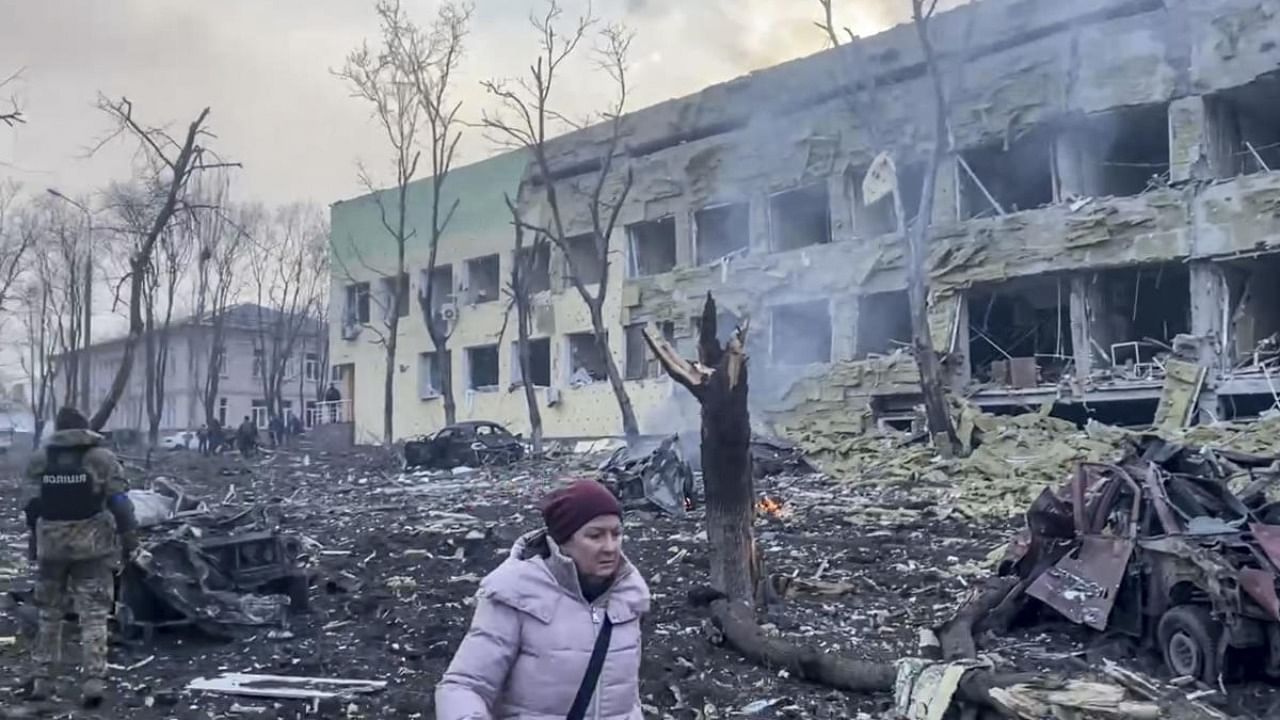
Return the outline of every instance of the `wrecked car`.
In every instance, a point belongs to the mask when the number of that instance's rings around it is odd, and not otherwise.
[[[1219,676],[1244,666],[1229,659],[1251,655],[1267,657],[1262,669],[1271,677],[1280,678],[1280,504],[1266,500],[1265,489],[1278,479],[1275,459],[1170,444],[1154,437],[1144,437],[1122,465],[1081,464],[1067,488],[1058,494],[1047,488],[1027,512],[1027,529],[1012,542],[1000,573],[1017,575],[1021,580],[1013,593],[1024,592],[1073,622],[1098,630],[1124,634],[1153,645],[1173,675],[1194,677],[1216,686]],[[1233,493],[1228,482],[1248,483],[1239,495]]]
[[[633,445],[618,447],[600,467],[601,480],[628,507],[652,506],[673,517],[682,517],[695,506],[694,489],[694,473],[682,453],[678,435],[671,435],[657,442],[636,440]]]
[[[229,637],[237,627],[285,626],[288,614],[307,611],[309,603],[309,576],[298,566],[299,542],[293,537],[268,530],[192,540],[173,535],[147,544],[150,557],[145,565],[132,564],[119,576],[117,592],[117,623],[124,639],[148,639],[157,628],[193,626],[212,637]]]
[[[511,433],[504,426],[488,421],[470,421],[447,426],[431,436],[425,436],[406,442],[404,448],[405,467],[410,468],[449,469],[460,466],[472,466],[503,465],[515,462],[524,457],[524,445],[520,437]]]

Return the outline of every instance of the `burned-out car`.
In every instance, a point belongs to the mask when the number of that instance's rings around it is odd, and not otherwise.
[[[405,465],[409,468],[449,469],[460,466],[506,465],[522,459],[524,455],[524,444],[520,437],[511,433],[504,426],[488,421],[470,421],[447,426],[434,434],[406,442],[404,448]]]
[[[1185,447],[1146,436],[1126,461],[1119,465],[1082,464],[1064,492],[1044,491],[1027,512],[1027,528],[1011,545],[1000,572],[1020,577],[1015,593],[1024,591],[1071,621],[1101,631],[1122,633],[1153,643],[1174,676],[1190,676],[1216,684],[1231,658],[1241,656],[1266,657],[1262,667],[1269,676],[1280,677],[1280,503],[1267,502],[1265,490],[1279,478],[1275,458]],[[1239,495],[1230,490],[1232,482],[1244,485]]]

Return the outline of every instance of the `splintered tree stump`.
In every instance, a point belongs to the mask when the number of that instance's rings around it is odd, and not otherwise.
[[[747,399],[746,324],[738,328],[723,348],[717,339],[715,302],[708,293],[700,322],[699,363],[682,360],[666,340],[645,329],[644,338],[670,377],[690,391],[701,404],[701,451],[705,484],[708,539],[711,547],[711,578],[714,591],[690,594],[695,604],[707,606],[727,645],[755,664],[787,671],[794,677],[852,693],[893,693],[897,674],[896,664],[854,659],[767,635],[756,621],[753,602],[757,580],[763,578],[753,539],[755,500],[750,458],[750,423]],[[1017,579],[996,580],[974,596],[939,633],[947,659],[975,656],[973,630],[1009,593]],[[983,707],[994,707],[989,690],[1030,679],[1022,676],[1001,676],[975,669],[965,674],[956,692],[956,698]]]
[[[699,362],[691,363],[682,359],[664,339],[645,330],[645,339],[670,377],[690,391],[701,405],[701,454],[706,500],[706,523],[711,552],[711,583],[733,602],[750,606],[753,600],[758,572],[752,529],[755,509],[755,498],[750,457],[750,421],[747,401],[748,393],[747,358],[745,352],[746,324],[737,328],[723,348],[717,338],[717,314],[714,299],[708,294],[700,321]]]

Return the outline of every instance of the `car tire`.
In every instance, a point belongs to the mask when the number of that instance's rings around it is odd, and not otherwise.
[[[1167,667],[1174,676],[1191,676],[1215,687],[1221,670],[1221,658],[1219,652],[1223,630],[1222,624],[1213,618],[1208,607],[1201,605],[1182,605],[1171,608],[1163,615],[1159,623],[1157,633],[1160,650]]]

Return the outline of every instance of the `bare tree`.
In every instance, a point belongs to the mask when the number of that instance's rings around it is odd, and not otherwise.
[[[381,307],[380,326],[367,324],[385,350],[383,441],[388,448],[394,440],[394,390],[400,319],[408,310],[408,277],[406,269],[407,244],[417,235],[407,219],[409,185],[417,175],[420,161],[419,136],[426,118],[416,79],[404,62],[397,61],[397,49],[403,46],[404,20],[397,1],[392,0],[376,5],[380,20],[381,46],[375,50],[366,43],[351,53],[338,76],[346,82],[355,96],[372,106],[373,115],[391,149],[395,186],[385,193],[377,191],[377,186],[366,170],[361,168],[360,179],[377,205],[380,223],[393,247],[394,259],[389,266],[384,262],[369,264],[353,238],[346,238],[347,250],[361,266],[379,280],[384,292],[368,293]],[[335,250],[334,257],[350,282],[357,282],[348,263],[347,253]],[[373,318],[355,318],[361,323]]]
[[[462,58],[473,9],[472,5],[445,2],[428,28],[420,29],[402,13],[399,2],[381,2],[376,8],[388,32],[384,35],[389,62],[400,66],[413,85],[425,124],[425,140],[429,150],[430,194],[430,220],[427,262],[422,274],[418,297],[424,325],[434,347],[446,424],[457,422],[451,357],[447,346],[455,326],[437,313],[438,299],[450,288],[435,288],[435,271],[441,241],[460,203],[457,197],[445,207],[445,189],[454,164],[457,145],[461,138],[458,116],[462,104],[455,99],[455,73]]]
[[[148,419],[148,437],[151,448],[159,443],[159,432],[167,402],[166,386],[170,373],[171,326],[180,283],[185,279],[193,247],[192,217],[188,215],[181,223],[176,223],[163,233],[159,245],[159,262],[154,263],[144,288],[146,355],[146,386],[145,390]]]
[[[152,191],[157,200],[151,221],[130,256],[126,276],[129,282],[129,330],[125,341],[122,361],[107,395],[89,422],[92,428],[100,429],[107,423],[124,393],[130,377],[137,346],[145,330],[143,307],[144,284],[155,246],[176,213],[193,209],[188,200],[191,179],[201,171],[231,166],[219,160],[201,143],[210,136],[205,126],[210,110],[206,108],[189,124],[185,135],[178,141],[161,128],[146,126],[134,117],[132,103],[126,98],[116,102],[100,97],[99,107],[114,120],[116,127],[97,147],[120,136],[130,136],[138,142],[140,155],[148,171],[142,183]]]
[[[5,311],[29,262],[37,234],[34,225],[23,217],[25,213],[17,204],[21,186],[15,182],[0,182],[0,312]]]
[[[297,356],[304,337],[316,331],[315,319],[328,275],[323,274],[329,239],[323,215],[314,207],[296,204],[278,209],[266,224],[261,236],[252,238],[248,248],[251,254],[250,269],[256,308],[253,337],[255,377],[260,381],[269,418],[283,418],[286,383],[300,372],[305,359]]]
[[[48,273],[47,280],[56,286],[55,304],[57,311],[52,316],[55,321],[57,345],[62,367],[60,371],[64,387],[60,402],[64,404],[74,404],[76,384],[81,372],[81,362],[89,362],[82,351],[89,345],[84,326],[84,276],[93,260],[89,244],[88,223],[68,203],[52,197],[41,197],[36,203],[44,217],[43,226],[47,239],[44,247],[58,258],[58,265]],[[72,204],[81,205],[76,200]]]
[[[519,222],[520,214],[516,203],[507,198],[508,208],[513,218],[514,234],[514,254],[509,285],[507,289],[511,301],[509,308],[516,310],[517,326],[517,361],[520,367],[523,393],[525,398],[530,426],[530,438],[533,455],[541,455],[543,435],[542,419],[534,387],[530,343],[534,289],[532,279],[539,256],[549,250],[548,241],[544,233],[535,233],[531,244],[526,248],[525,241],[526,226]]]
[[[29,393],[28,401],[33,415],[34,426],[33,447],[38,447],[52,406],[56,401],[54,388],[58,367],[54,359],[58,350],[59,337],[59,314],[63,308],[58,304],[59,290],[58,260],[53,253],[35,253],[29,272],[25,273],[21,288],[22,317],[25,346],[21,359],[22,367],[28,379]],[[29,207],[12,224],[20,226],[11,231],[27,234],[32,244],[40,243],[45,237],[43,225],[44,215]],[[6,231],[12,226],[6,222]]]
[[[201,344],[200,361],[194,363],[193,371],[200,392],[204,424],[213,428],[221,379],[226,367],[226,312],[245,286],[242,250],[246,240],[244,209],[230,207],[230,183],[225,173],[216,173],[208,183],[200,182],[194,192],[198,204],[207,206],[194,214],[196,241],[199,246],[194,314],[201,326],[200,338]]]
[[[498,105],[494,110],[484,113],[481,123],[497,141],[530,151],[537,171],[532,181],[540,187],[551,222],[538,224],[516,211],[514,223],[553,243],[565,257],[568,279],[588,307],[594,337],[608,379],[619,406],[625,436],[638,436],[636,415],[609,345],[603,309],[609,286],[611,246],[619,215],[634,183],[633,173],[629,165],[617,173],[619,161],[625,159],[621,147],[628,90],[626,71],[632,35],[623,25],[609,25],[601,31],[602,46],[598,50],[598,64],[616,86],[616,97],[603,115],[605,138],[597,169],[566,184],[568,192],[585,205],[590,221],[588,258],[574,252],[576,236],[570,236],[558,186],[560,181],[551,165],[547,145],[550,124],[572,124],[553,106],[552,95],[560,68],[576,51],[596,21],[588,13],[564,30],[558,27],[564,12],[556,0],[548,0],[545,14],[530,19],[539,36],[541,54],[531,66],[529,76],[513,82],[492,79],[482,84]],[[599,279],[587,276],[588,264],[599,271]],[[509,208],[516,206],[508,197]]]
[[[17,98],[11,95],[8,100],[9,109],[0,112],[0,122],[9,127],[25,123],[25,118]],[[0,81],[0,90],[16,80],[22,75],[24,69],[21,68]]]
[[[925,163],[919,208],[914,219],[907,217],[892,152],[886,148],[877,163],[883,175],[889,179],[900,241],[908,247],[907,277],[914,355],[919,372],[928,428],[936,446],[951,453],[959,451],[959,443],[948,408],[940,360],[934,346],[929,321],[929,293],[927,269],[929,228],[932,220],[938,170],[954,150],[949,119],[949,107],[941,72],[930,34],[929,23],[937,8],[938,0],[911,0],[913,22],[926,59],[928,80],[934,97],[934,141]],[[872,135],[873,143],[884,144],[884,134],[877,130],[875,100],[876,81],[869,79],[852,87],[850,97]],[[840,46],[841,40],[833,21],[832,0],[817,0],[823,10],[823,20],[818,23],[834,46]],[[845,32],[852,41],[855,36],[846,28]]]

